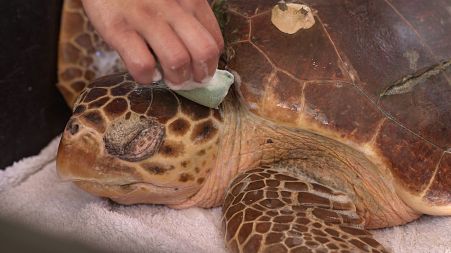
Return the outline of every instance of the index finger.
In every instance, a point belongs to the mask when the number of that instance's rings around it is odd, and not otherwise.
[[[224,42],[222,34],[217,20],[212,9],[206,0],[200,1],[200,3],[196,5],[192,5],[192,0],[178,0],[180,4],[184,9],[193,13],[195,17],[204,28],[209,32],[216,42],[219,50],[222,51],[224,46]]]

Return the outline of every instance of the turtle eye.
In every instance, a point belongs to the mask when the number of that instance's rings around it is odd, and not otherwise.
[[[160,149],[165,136],[165,130],[164,125],[150,118],[141,117],[138,119],[124,121],[120,121],[112,125],[106,132],[104,138],[105,149],[109,154],[117,157],[123,160],[134,162],[135,161],[140,161],[150,157]]]
[[[164,133],[164,128],[160,130],[159,126],[153,125],[150,128],[144,129],[137,134],[124,148],[124,154],[119,158],[129,161],[137,161],[142,160],[149,157],[158,151],[163,141]]]

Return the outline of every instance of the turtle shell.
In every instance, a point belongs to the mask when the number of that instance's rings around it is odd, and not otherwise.
[[[448,2],[444,1],[401,0],[383,1],[341,0],[333,1],[303,0],[313,11],[315,24],[310,28],[289,35],[280,31],[271,23],[271,9],[277,5],[278,1],[238,0],[229,0],[226,12],[228,20],[225,26],[225,34],[229,59],[228,67],[236,72],[240,80],[235,87],[243,104],[253,113],[280,125],[305,129],[334,139],[358,149],[381,167],[390,169],[395,180],[395,186],[405,201],[419,208],[425,207],[425,213],[449,213],[451,204],[451,22]],[[432,206],[439,207],[434,211],[428,210]]]

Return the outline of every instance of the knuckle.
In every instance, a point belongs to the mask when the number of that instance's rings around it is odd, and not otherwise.
[[[119,41],[118,39],[118,35],[114,32],[114,29],[108,28],[101,32],[100,34],[102,39],[109,44],[114,47],[117,47],[117,45]]]
[[[132,8],[128,11],[128,15],[127,17],[130,23],[135,24],[133,25],[141,24],[144,22],[150,22],[150,20],[148,19],[154,19],[158,20],[160,17],[161,11],[158,10],[162,8],[163,7],[159,7],[159,2],[160,1],[156,1],[158,4],[153,5],[149,5],[145,4],[140,1],[137,1],[137,4],[133,4],[133,5],[129,7]]]
[[[210,6],[209,2],[206,0],[194,0],[195,6],[200,6],[202,5],[208,7]]]
[[[174,52],[172,56],[167,60],[167,65],[168,65],[170,69],[177,69],[190,63],[190,57],[188,53],[183,51],[179,52]]]
[[[141,2],[142,1],[137,1],[136,4],[130,5],[129,8],[128,13],[132,15],[130,17],[136,16],[140,16],[144,14],[149,11],[149,10],[148,6]]]
[[[128,65],[128,69],[132,72],[136,74],[138,74],[145,73],[150,71],[155,67],[155,63],[153,61],[146,59],[134,58],[136,59],[131,60]]]
[[[119,26],[113,28],[109,28],[101,34],[102,39],[106,42],[112,47],[117,50],[122,50],[126,45],[126,41],[123,39],[129,37],[133,35],[133,32],[127,27],[123,25],[119,25]]]
[[[186,5],[193,6],[197,6],[206,2],[206,0],[181,0],[181,2],[182,2]]]
[[[156,1],[159,8],[157,8],[155,9],[157,10],[161,8],[169,11],[173,10],[175,7],[179,5],[177,0],[166,0],[162,1]]]

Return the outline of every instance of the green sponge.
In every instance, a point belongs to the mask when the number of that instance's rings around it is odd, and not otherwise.
[[[177,93],[177,94],[197,103],[208,107],[217,109],[219,105],[223,100],[227,94],[230,87],[234,81],[234,76],[230,72],[223,70],[216,70],[215,74],[211,80],[207,82],[206,86],[201,88],[197,88],[190,90],[172,90]]]

